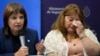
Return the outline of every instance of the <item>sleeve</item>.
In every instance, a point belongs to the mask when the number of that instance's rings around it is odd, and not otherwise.
[[[89,29],[86,29],[84,30],[85,36],[88,38],[84,38],[83,41],[84,48],[85,52],[88,56],[97,56],[99,54],[100,50],[100,44],[98,40],[97,39],[96,35]]]
[[[3,46],[2,47],[1,42],[3,44],[3,40],[2,39],[4,36],[4,34],[2,30],[4,29],[0,29],[0,56],[14,56],[14,53],[2,53],[5,51],[1,49],[3,49]],[[9,48],[9,47],[8,46],[8,48]]]
[[[85,34],[89,39],[93,41],[97,44],[100,45],[99,41],[97,39],[96,35],[89,29],[85,29],[84,34],[85,32]]]
[[[56,38],[57,40],[56,35],[54,31],[50,31],[45,38],[44,44],[45,48],[46,48],[44,53],[45,55],[52,52],[56,53],[57,52],[56,49]]]

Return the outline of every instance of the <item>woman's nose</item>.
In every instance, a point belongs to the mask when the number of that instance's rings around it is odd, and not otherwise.
[[[17,18],[17,23],[20,23],[21,21],[21,19],[19,18]]]

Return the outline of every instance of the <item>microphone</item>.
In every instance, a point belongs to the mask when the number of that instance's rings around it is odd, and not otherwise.
[[[21,46],[25,46],[25,41],[24,30],[19,30],[19,32],[18,32],[20,40]]]

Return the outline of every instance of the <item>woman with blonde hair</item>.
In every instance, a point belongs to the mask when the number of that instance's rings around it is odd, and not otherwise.
[[[47,35],[44,42],[44,45],[46,49],[44,53],[46,54],[44,55],[51,56],[98,56],[99,54],[100,49],[100,45],[96,37],[86,24],[84,21],[84,17],[82,9],[76,4],[68,4],[64,9],[59,15],[57,19],[52,26],[52,29]]]

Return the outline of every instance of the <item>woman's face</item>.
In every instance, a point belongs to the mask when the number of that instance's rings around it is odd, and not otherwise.
[[[11,14],[10,18],[9,16],[8,24],[11,30],[11,32],[17,32],[21,29],[23,28],[24,22],[25,18],[24,20],[24,15],[20,13],[14,14],[16,13],[12,14]]]
[[[76,32],[76,28],[74,24],[72,23],[79,21],[80,21],[80,19],[78,15],[73,15],[69,16],[65,16],[65,28],[67,29],[68,33],[75,33]]]

